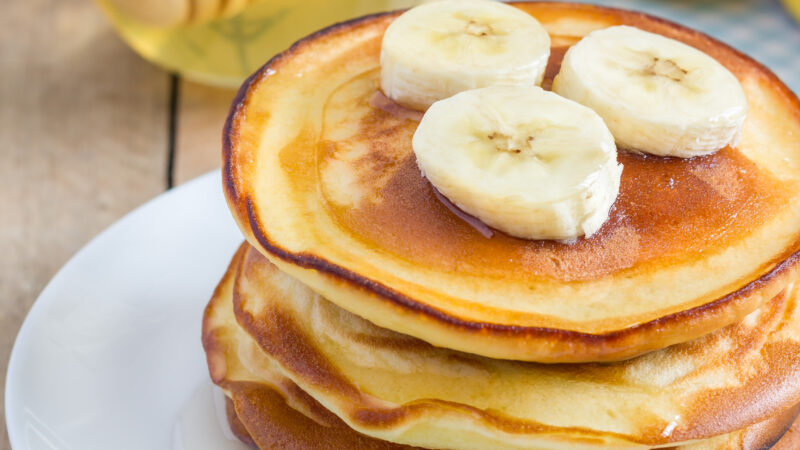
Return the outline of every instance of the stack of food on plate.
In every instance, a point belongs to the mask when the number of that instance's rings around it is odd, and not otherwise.
[[[224,132],[224,187],[229,205],[245,237],[206,310],[202,332],[211,376],[230,398],[229,420],[238,437],[260,448],[605,449],[642,448],[725,449],[798,448],[785,431],[796,418],[800,401],[800,310],[796,280],[800,243],[800,100],[769,71],[745,55],[696,31],[636,12],[570,3],[499,3],[477,0],[447,0],[334,25],[300,41],[247,80],[236,98]]]

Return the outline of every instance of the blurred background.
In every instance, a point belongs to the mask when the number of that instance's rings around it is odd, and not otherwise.
[[[220,130],[237,85],[264,62],[302,36],[331,23],[374,12],[411,6],[415,0],[70,0],[3,0],[0,4],[0,244],[0,386],[4,385],[8,356],[22,320],[41,289],[72,254],[108,225],[151,197],[219,166]],[[800,17],[800,0],[599,0],[594,3],[644,11],[696,28],[737,48],[770,67],[794,92],[800,92],[800,30],[795,19]],[[0,450],[10,450],[4,425],[0,430]],[[0,389],[0,422],[4,422],[3,393]]]

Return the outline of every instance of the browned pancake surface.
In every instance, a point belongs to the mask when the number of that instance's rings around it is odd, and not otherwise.
[[[410,449],[415,447],[402,446],[362,436],[351,438],[353,431],[345,425],[331,427],[321,425],[288,406],[281,395],[267,386],[256,384],[240,384],[233,392],[243,419],[237,414],[233,400],[226,399],[227,416],[231,428],[239,439],[245,443],[263,450],[277,448],[285,449],[308,450],[325,448],[333,450],[363,448],[378,449]],[[712,442],[672,448],[676,450],[794,450],[800,447],[800,437],[795,430],[800,429],[800,417],[792,424],[800,409],[796,406],[779,415],[743,430],[716,439]],[[248,424],[257,438],[252,438],[244,422]]]
[[[236,415],[228,418],[233,428],[245,430],[248,434],[242,437],[243,442],[248,443],[248,437],[261,449],[336,449],[395,450],[415,448],[367,437],[356,432],[331,413],[325,411],[329,423],[325,425],[320,424],[289,406],[280,394],[266,385],[254,383],[239,383],[230,386]],[[324,409],[318,403],[317,408]]]

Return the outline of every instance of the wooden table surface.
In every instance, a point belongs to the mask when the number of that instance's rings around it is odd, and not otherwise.
[[[220,130],[234,92],[206,87],[175,77],[143,61],[121,42],[95,5],[89,0],[6,0],[0,4],[0,158],[0,256],[0,386],[4,386],[8,357],[17,332],[30,306],[51,277],[79,249],[95,235],[130,210],[170,188],[219,166]],[[4,392],[0,389],[0,450],[10,450],[4,418]],[[794,433],[800,432],[800,424],[796,424]]]

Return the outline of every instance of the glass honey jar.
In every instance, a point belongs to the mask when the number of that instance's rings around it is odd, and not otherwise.
[[[420,2],[412,0],[97,0],[123,39],[137,52],[147,60],[196,81],[221,86],[235,87],[271,57],[285,49],[298,39],[316,30],[336,22],[375,12],[409,7]]]

